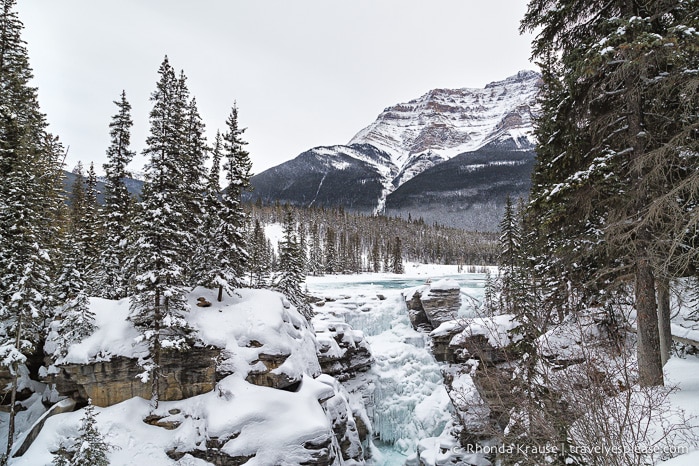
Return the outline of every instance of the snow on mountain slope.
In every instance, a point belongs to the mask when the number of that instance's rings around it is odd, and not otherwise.
[[[435,89],[417,99],[386,108],[373,123],[355,135],[348,144],[370,144],[390,154],[394,165],[398,167],[399,173],[393,184],[398,186],[428,168],[462,153],[476,150],[488,144],[511,140],[518,148],[531,149],[534,143],[532,132],[532,115],[540,82],[540,75],[533,71],[522,71],[502,81],[490,83],[482,89]]]
[[[463,224],[464,212],[453,208],[460,200],[451,196],[447,199],[431,194],[429,203],[422,202],[419,195],[443,191],[441,177],[427,176],[412,185],[426,189],[411,198],[410,206],[392,199],[401,187],[434,168],[461,155],[467,158],[476,154],[496,151],[513,155],[499,161],[520,160],[525,152],[534,154],[533,119],[541,76],[533,71],[523,71],[502,81],[490,83],[482,89],[435,89],[417,99],[385,109],[373,123],[355,135],[348,144],[313,148],[282,164],[264,171],[252,178],[253,192],[246,194],[245,201],[284,202],[305,207],[338,206],[367,213],[387,213],[391,207],[399,215],[422,215],[426,212],[440,211],[439,222],[448,225]],[[520,187],[513,195],[518,196],[527,191],[530,174],[530,163],[525,171],[515,170],[518,179],[513,184]],[[500,178],[491,176],[490,161],[486,160],[482,169],[493,186],[503,186],[502,176],[509,177],[510,170],[496,170]],[[462,177],[459,185],[451,189],[452,193],[475,192],[475,187]],[[493,205],[498,206],[497,215],[501,213],[504,203],[498,198],[475,210],[493,211]],[[495,230],[499,221],[494,213],[484,226],[476,225],[479,229]],[[460,167],[471,163],[465,159]],[[459,173],[450,173],[452,179]]]

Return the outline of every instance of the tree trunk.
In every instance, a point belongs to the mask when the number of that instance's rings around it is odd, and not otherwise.
[[[155,296],[155,307],[153,329],[154,331],[153,352],[152,356],[154,365],[151,374],[152,378],[151,383],[151,405],[154,410],[158,408],[159,400],[159,384],[160,374],[161,350],[160,339],[162,315],[160,301],[160,291],[156,289]]]
[[[632,184],[631,191],[634,200],[626,217],[639,224],[633,243],[635,270],[635,300],[637,315],[637,330],[638,340],[637,355],[639,371],[639,383],[642,387],[664,385],[658,326],[658,317],[652,261],[649,253],[653,238],[648,226],[644,224],[644,211],[649,202],[648,189],[644,182],[646,170],[639,160],[645,152],[645,142],[643,123],[644,109],[643,96],[644,68],[640,66],[626,70],[625,81],[629,143],[633,149],[629,177]],[[632,0],[627,3],[627,16],[634,16],[636,3]],[[629,57],[631,62],[635,57]]]
[[[655,293],[655,282],[650,261],[643,250],[639,250],[636,263],[635,297],[637,314],[637,330],[638,340],[637,355],[639,370],[639,383],[642,387],[655,386],[660,386],[664,385],[661,355],[659,350],[660,342],[658,327],[658,316]]]
[[[16,409],[15,407],[19,376],[18,372],[19,364],[16,362],[12,364],[13,368],[10,405],[8,428],[7,448],[6,453],[6,459],[9,459],[13,445],[15,429]],[[18,314],[18,320],[16,334],[15,348],[19,351],[21,341],[22,323],[22,314],[20,310]]]
[[[669,359],[672,346],[672,338],[670,320],[670,302],[669,281],[666,277],[656,280],[657,288],[658,310],[658,317],[659,339],[661,359],[663,367]]]
[[[221,302],[223,298],[223,285],[219,285],[217,300],[219,302]],[[251,286],[252,284],[252,277],[251,279]]]

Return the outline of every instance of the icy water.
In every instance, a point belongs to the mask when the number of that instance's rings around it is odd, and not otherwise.
[[[375,361],[370,371],[347,383],[348,388],[364,398],[374,429],[376,447],[373,464],[383,466],[401,466],[408,455],[414,453],[419,439],[440,436],[451,417],[449,399],[442,383],[441,364],[435,361],[428,347],[429,336],[414,330],[410,324],[401,291],[423,285],[428,278],[433,281],[449,277],[461,285],[462,305],[459,314],[465,317],[472,314],[474,304],[483,297],[484,274],[436,274],[419,276],[379,274],[309,278],[307,285],[310,294],[330,299],[318,312],[348,323],[356,330],[362,330],[370,345]]]

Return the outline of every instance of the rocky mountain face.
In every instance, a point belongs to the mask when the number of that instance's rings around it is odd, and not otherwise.
[[[435,89],[417,99],[386,108],[375,121],[355,135],[347,145],[314,148],[285,163],[256,175],[251,182],[255,188],[251,199],[274,200],[307,206],[340,206],[364,212],[384,212],[390,215],[412,216],[449,225],[481,230],[494,230],[501,215],[506,195],[525,196],[529,189],[529,179],[534,158],[533,121],[540,76],[532,71],[521,71],[517,75],[489,84],[482,89]]]

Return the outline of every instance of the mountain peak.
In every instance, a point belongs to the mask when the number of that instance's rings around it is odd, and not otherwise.
[[[253,177],[253,197],[269,202],[277,200],[305,206],[341,206],[360,211],[405,216],[418,214],[428,221],[495,231],[504,208],[506,195],[525,196],[529,186],[529,176],[534,159],[533,118],[541,77],[533,71],[521,71],[515,75],[476,89],[433,89],[415,99],[388,107],[379,114],[375,121],[355,135],[347,145],[317,147],[301,154],[296,158]]]
[[[541,79],[541,74],[535,71],[531,70],[521,70],[516,74],[505,79],[500,81],[496,81],[489,83],[485,85],[485,89],[488,89],[508,84],[511,84],[533,82],[538,86],[538,84]]]
[[[476,150],[488,144],[512,141],[517,148],[529,149],[533,147],[532,111],[536,104],[536,97],[540,83],[540,75],[533,71],[525,70],[503,80],[491,83],[483,88],[433,89],[417,99],[387,107],[374,122],[355,135],[348,144],[370,144],[389,154],[398,172],[394,185],[399,185],[432,166],[462,153]]]

